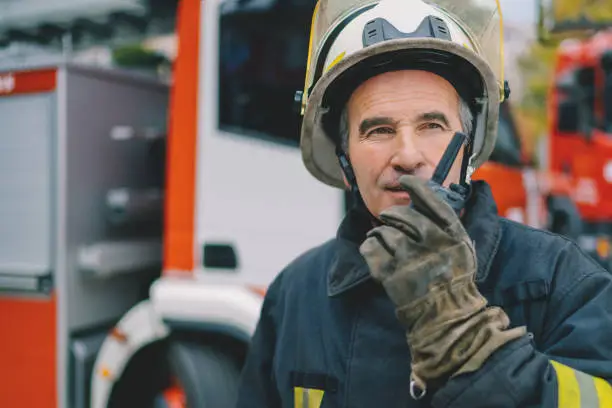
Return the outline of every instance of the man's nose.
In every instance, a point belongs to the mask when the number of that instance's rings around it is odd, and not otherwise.
[[[416,136],[412,130],[403,128],[398,130],[394,142],[393,147],[394,151],[390,163],[395,170],[402,173],[411,174],[424,166],[424,158],[416,140]]]

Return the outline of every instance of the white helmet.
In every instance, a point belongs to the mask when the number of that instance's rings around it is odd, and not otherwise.
[[[305,86],[301,99],[303,119],[301,133],[302,156],[306,167],[320,181],[335,187],[344,188],[341,168],[337,154],[340,113],[351,94],[360,83],[380,73],[401,69],[420,69],[436,73],[449,80],[463,98],[467,98],[475,117],[471,155],[467,172],[467,182],[472,172],[487,160],[494,146],[497,130],[499,104],[507,96],[503,68],[503,36],[499,0],[474,0],[467,2],[452,0],[319,0],[313,14]]]

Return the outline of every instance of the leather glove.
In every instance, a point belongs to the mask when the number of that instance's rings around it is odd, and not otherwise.
[[[381,283],[395,306],[397,316],[407,331],[407,338],[412,357],[411,394],[415,399],[425,395],[427,384],[438,387],[453,376],[478,370],[492,353],[505,344],[524,335],[526,331],[524,326],[508,330],[509,319],[504,311],[497,307],[487,307],[487,301],[479,292],[474,281],[477,265],[477,259],[472,242],[453,209],[433,192],[422,179],[409,175],[400,177],[400,183],[411,196],[412,206],[396,206],[382,212],[380,218],[383,224],[371,230],[360,248],[373,278]],[[415,395],[415,386],[421,389],[420,396]]]

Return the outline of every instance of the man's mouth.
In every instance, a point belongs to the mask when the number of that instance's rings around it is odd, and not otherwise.
[[[395,198],[394,199],[404,202],[410,201],[410,196],[408,192],[399,186],[397,187],[389,187],[385,188],[385,191]]]

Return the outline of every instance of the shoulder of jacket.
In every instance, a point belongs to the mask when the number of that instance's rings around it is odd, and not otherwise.
[[[528,225],[524,224],[501,217],[499,217],[502,228],[502,240],[513,241],[518,245],[533,248],[535,243],[538,250],[545,249],[540,246],[548,247],[546,249],[559,250],[565,250],[575,248],[580,250],[577,244],[572,240],[564,236],[542,229],[535,228]]]
[[[555,275],[562,274],[564,279],[579,280],[589,275],[598,274],[610,274],[589,255],[572,239],[546,230],[536,228],[500,217],[500,222],[503,228],[502,243],[503,249],[511,253],[521,254],[520,259],[527,262],[534,260],[539,264],[549,270]]]

